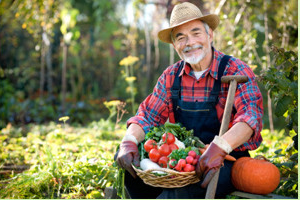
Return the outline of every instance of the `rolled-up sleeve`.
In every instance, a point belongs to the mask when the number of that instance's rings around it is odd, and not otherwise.
[[[234,117],[233,121],[233,125],[239,122],[245,122],[253,129],[253,133],[250,139],[245,143],[236,149],[242,151],[248,149],[253,150],[259,147],[262,141],[262,138],[260,133],[262,129],[263,105],[263,101],[261,93],[257,84],[255,80],[255,76],[251,69],[245,64],[241,62],[240,64],[238,61],[239,69],[236,75],[243,75],[248,76],[249,80],[245,83],[238,83],[237,88],[234,105],[237,112]]]

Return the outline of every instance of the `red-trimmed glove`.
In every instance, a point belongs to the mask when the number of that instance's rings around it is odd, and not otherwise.
[[[134,142],[130,141],[123,141],[120,145],[118,154],[116,160],[118,164],[120,167],[125,169],[135,178],[137,177],[136,173],[132,167],[131,165],[132,163],[136,166],[140,166],[140,164],[139,157],[140,157],[137,145]]]
[[[203,183],[202,181],[201,187],[206,188],[208,184],[214,175],[217,171],[222,165],[224,161],[224,159],[227,154],[224,150],[214,143],[212,142],[207,149],[201,156],[198,161],[196,168],[196,173],[199,178],[203,178]]]

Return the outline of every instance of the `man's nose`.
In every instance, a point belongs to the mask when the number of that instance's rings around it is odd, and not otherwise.
[[[195,38],[191,37],[192,36],[187,36],[186,39],[186,46],[193,46],[195,43]]]

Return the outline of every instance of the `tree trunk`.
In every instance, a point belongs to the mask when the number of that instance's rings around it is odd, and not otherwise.
[[[146,90],[147,94],[149,92],[151,80],[151,76],[152,72],[151,71],[151,43],[149,31],[148,26],[146,20],[144,20],[144,29],[145,33],[146,49],[146,70],[147,68],[146,77],[147,81]]]
[[[84,94],[84,87],[83,89],[84,82],[84,78],[81,67],[82,66],[81,59],[78,59],[77,64],[76,62],[76,66],[77,70],[76,69],[78,81],[77,86],[77,90],[78,92],[76,98],[79,98],[80,92],[78,91],[81,91],[81,94]]]
[[[47,71],[47,87],[49,95],[51,96],[53,91],[53,87],[52,74],[53,74],[52,69],[52,47],[50,43],[47,47],[46,59]]]
[[[160,59],[160,57],[159,40],[157,36],[157,34],[159,31],[161,27],[162,22],[163,21],[161,20],[166,18],[165,12],[165,8],[160,7],[162,6],[155,5],[155,11],[153,14],[153,15],[152,19],[154,23],[153,22],[153,27],[151,35],[152,38],[154,38],[155,57],[154,64],[154,68],[156,71],[159,67]]]
[[[53,92],[53,85],[52,76],[53,72],[52,67],[52,47],[50,39],[50,34],[48,33],[52,31],[48,30],[46,26],[43,26],[43,33],[42,35],[45,46],[47,50],[46,54],[46,58],[47,72],[48,70],[47,77],[47,86],[49,97],[52,98]],[[46,2],[45,7],[46,12],[44,16],[44,20],[47,21],[49,20],[49,14],[50,10],[48,2],[47,4]]]
[[[40,98],[44,97],[43,96],[44,91],[45,77],[45,46],[43,41],[42,39],[41,48],[41,62],[40,77],[40,86],[39,90],[40,94]]]
[[[268,69],[270,67],[271,63],[270,53],[270,49],[268,45],[269,43],[268,34],[269,36],[268,27],[268,23],[267,8],[267,4],[265,0],[264,3],[264,19],[265,37],[265,44],[266,60],[267,64],[266,68]],[[272,113],[272,102],[270,96],[270,91],[268,91],[268,114],[270,127],[270,131],[273,132],[274,132],[274,127]]]
[[[79,90],[77,88],[75,73],[74,74],[73,70],[70,70],[69,73],[69,77],[71,89],[72,99],[75,99],[76,101],[79,100],[78,96]]]
[[[62,105],[62,111],[64,114],[65,110],[65,106],[66,92],[67,88],[66,81],[67,63],[67,55],[68,47],[66,43],[64,41],[63,43],[63,55],[62,72],[62,90],[61,94],[62,102],[61,101]]]
[[[115,69],[113,64],[113,60],[111,59],[114,57],[109,54],[109,56],[107,58],[108,72],[107,70],[108,75],[107,73],[108,77],[107,75],[108,80],[108,84],[109,86],[107,90],[107,94],[111,94],[112,89],[113,91],[114,78],[115,72],[114,68]],[[133,75],[132,73],[131,75]]]

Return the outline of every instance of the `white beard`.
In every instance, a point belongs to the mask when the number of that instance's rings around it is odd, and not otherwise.
[[[190,64],[196,64],[200,62],[206,55],[206,52],[204,52],[199,55],[193,55],[189,57],[186,57],[183,53],[183,60]]]
[[[182,55],[183,56],[180,56],[184,61],[190,64],[197,64],[207,55],[208,51],[208,50],[201,45],[196,45],[192,47],[187,47],[183,50]],[[203,52],[199,54],[195,54],[190,56],[189,57],[184,54],[183,52],[188,50],[189,49],[199,48],[200,47],[201,47]]]

